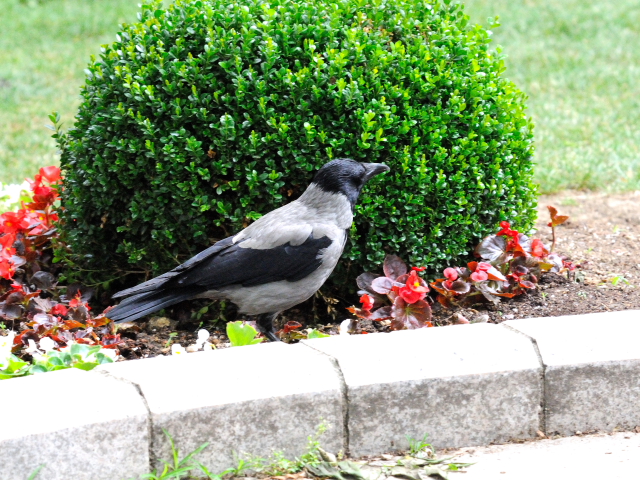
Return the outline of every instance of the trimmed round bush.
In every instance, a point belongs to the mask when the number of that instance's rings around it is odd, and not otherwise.
[[[526,232],[535,219],[535,186],[532,182],[533,125],[525,113],[525,95],[504,77],[503,55],[489,49],[490,34],[480,26],[470,26],[461,6],[445,0],[345,0],[335,1],[179,0],[164,10],[158,2],[143,5],[138,24],[124,25],[114,44],[102,46],[100,57],[90,62],[74,127],[58,138],[64,175],[62,230],[70,251],[60,252],[83,273],[83,279],[101,282],[133,272],[159,274],[222,238],[231,235],[265,213],[299,197],[321,165],[333,158],[348,157],[363,162],[385,162],[392,170],[372,180],[363,193],[343,259],[334,277],[334,284],[355,287],[353,279],[364,270],[378,269],[387,253],[396,253],[413,265],[427,265],[432,275],[450,265],[466,262],[475,244],[505,219]]]

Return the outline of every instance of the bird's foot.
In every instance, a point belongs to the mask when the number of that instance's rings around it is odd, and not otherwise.
[[[269,313],[258,315],[256,320],[256,324],[261,332],[272,342],[277,342],[281,341],[276,334],[273,324],[274,319],[278,316],[278,312],[274,313]]]

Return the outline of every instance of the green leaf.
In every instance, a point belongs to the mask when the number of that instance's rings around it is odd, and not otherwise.
[[[96,362],[78,362],[73,365],[74,368],[78,368],[78,369],[87,371],[91,370],[100,364]]]
[[[311,329],[308,334],[307,338],[309,339],[318,338],[323,338],[330,337],[330,335],[323,333],[316,329]]]
[[[262,342],[263,338],[255,338],[258,333],[255,328],[241,321],[227,323],[226,331],[232,346],[242,346],[256,344]]]

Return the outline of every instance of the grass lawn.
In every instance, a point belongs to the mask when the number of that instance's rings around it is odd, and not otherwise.
[[[473,22],[487,25],[486,17],[499,15],[502,26],[495,31],[495,43],[503,46],[507,56],[507,74],[529,97],[529,110],[535,122],[537,175],[543,194],[569,188],[609,190],[613,191],[640,190],[640,0],[466,0],[466,9]]]
[[[0,13],[0,127],[0,183],[20,183],[27,177],[31,178],[40,167],[58,163],[54,141],[49,136],[53,133],[44,126],[51,123],[46,116],[54,110],[60,111],[66,128],[71,125],[79,103],[79,90],[84,80],[84,70],[91,54],[99,54],[100,45],[114,41],[120,23],[137,21],[138,0],[1,0]]]
[[[495,45],[502,45],[507,56],[507,75],[530,97],[529,106],[536,125],[537,153],[537,179],[545,193],[571,188],[619,191],[640,189],[640,37],[640,0],[466,0],[466,7],[474,22],[486,24],[486,17],[499,15],[503,26],[495,31]],[[36,172],[39,167],[56,163],[55,146],[46,127],[48,113],[58,109],[67,127],[72,124],[85,64],[91,54],[98,54],[100,45],[114,40],[120,22],[135,22],[138,0],[3,0],[0,14],[0,121],[0,182],[18,182]]]

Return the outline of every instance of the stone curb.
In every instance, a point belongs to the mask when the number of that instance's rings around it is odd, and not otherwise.
[[[133,479],[158,467],[162,459],[170,460],[170,446],[162,430],[169,431],[183,455],[208,441],[209,445],[197,458],[214,473],[237,465],[237,456],[245,453],[267,458],[276,448],[290,458],[301,455],[320,422],[330,427],[320,440],[327,451],[345,451],[352,455],[376,454],[408,448],[408,437],[419,439],[426,433],[435,447],[463,447],[537,437],[538,431],[568,435],[578,431],[640,426],[640,310],[575,316],[511,320],[499,325],[479,324],[380,334],[307,340],[297,345],[268,344],[105,365],[89,373],[73,369],[0,382],[0,395],[3,417],[0,421],[0,480],[27,479],[40,465],[44,465],[36,479]]]

